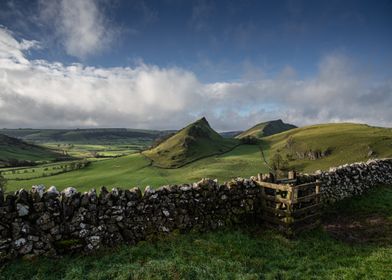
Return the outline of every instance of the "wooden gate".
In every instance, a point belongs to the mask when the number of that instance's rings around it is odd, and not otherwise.
[[[257,183],[262,189],[262,199],[263,219],[267,225],[278,229],[288,235],[294,235],[304,230],[315,228],[320,224],[320,191],[321,183],[318,181],[304,184],[296,185],[297,181],[295,177],[295,173],[290,173],[288,179],[275,180],[271,173],[263,175],[259,174]]]

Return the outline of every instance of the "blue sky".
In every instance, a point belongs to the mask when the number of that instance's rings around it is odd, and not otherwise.
[[[364,63],[370,63],[382,73],[391,65],[385,63],[385,57],[391,59],[392,41],[392,1],[341,1],[336,1],[104,1],[100,1],[108,24],[116,35],[109,47],[98,52],[82,57],[67,54],[58,42],[50,42],[50,49],[32,53],[31,58],[43,58],[51,61],[74,62],[79,60],[89,65],[102,66],[129,66],[141,60],[147,63],[163,66],[177,66],[191,70],[206,81],[240,79],[250,65],[261,68],[269,75],[276,74],[283,67],[289,65],[295,68],[300,76],[310,76],[316,72],[319,59],[330,52],[342,52]],[[41,23],[34,23],[34,16],[28,26],[23,26],[14,18],[15,8],[21,16],[18,20],[25,21],[26,17],[39,13],[40,1],[5,1],[4,10],[9,12],[9,16],[2,16],[1,23],[24,38],[39,40],[50,38],[50,26],[46,26]],[[205,73],[206,66],[211,73]]]
[[[3,76],[3,90],[0,94],[0,107],[18,108],[17,100],[24,100],[40,110],[46,110],[47,114],[35,113],[24,118],[3,110],[0,126],[16,126],[81,127],[88,126],[176,128],[202,115],[206,115],[218,130],[243,129],[257,122],[272,118],[281,118],[299,125],[321,122],[348,121],[365,122],[377,125],[392,126],[392,114],[387,111],[392,102],[391,82],[392,72],[392,1],[186,1],[172,0],[158,1],[84,0],[45,0],[33,1],[1,0],[0,5],[0,23],[3,34],[2,56],[10,66],[0,69]],[[50,81],[51,91],[39,86],[41,80]],[[105,109],[104,102],[112,103],[114,109]],[[20,71],[22,63],[30,66]],[[131,113],[128,108],[141,107]],[[80,104],[73,100],[77,97],[81,99]],[[38,82],[33,85],[32,77]],[[67,78],[59,78],[58,73]]]

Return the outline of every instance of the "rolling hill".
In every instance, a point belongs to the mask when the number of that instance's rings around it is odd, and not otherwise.
[[[63,156],[58,153],[40,146],[30,144],[23,141],[19,139],[0,134],[0,167],[20,165],[20,164],[25,163],[39,161],[44,161],[53,160]]]
[[[232,149],[239,144],[239,140],[224,138],[211,128],[209,124],[205,118],[202,118],[182,129],[161,143],[147,151],[143,152],[145,156],[152,160],[154,166],[166,168],[177,168],[201,158],[224,153]]]
[[[158,158],[151,167],[150,160],[141,154],[137,153],[122,157],[93,162],[87,168],[52,176],[19,181],[13,180],[8,180],[8,188],[15,191],[21,187],[29,188],[35,184],[54,185],[62,189],[70,185],[75,186],[84,191],[94,187],[98,188],[102,185],[113,187],[113,186],[130,188],[136,185],[142,187],[149,185],[156,187],[167,184],[176,184],[186,182],[194,182],[204,177],[217,178],[221,181],[229,180],[234,177],[249,177],[260,172],[265,173],[268,169],[261,157],[259,145],[239,145],[228,152],[222,153],[218,150],[219,145],[211,145],[211,140],[198,140],[196,144],[184,150],[181,144],[189,130],[189,126],[178,133],[181,135],[174,135],[153,149],[145,152]],[[280,153],[285,160],[289,154],[289,167],[298,171],[311,172],[319,169],[326,170],[333,166],[360,161],[364,161],[374,157],[392,157],[392,128],[380,128],[359,124],[322,124],[293,129],[282,133],[262,138],[259,143],[263,148],[267,162],[276,153]],[[161,163],[169,165],[171,163],[184,165],[184,163],[190,163],[180,168],[165,169],[157,167]],[[179,155],[182,161],[173,161],[170,156]],[[207,129],[204,120],[199,120],[200,126]],[[169,149],[170,153],[157,153]],[[219,142],[223,139],[213,134]],[[212,156],[206,152],[219,153]],[[229,147],[237,143],[229,142]],[[194,150],[196,154],[186,153]],[[201,143],[208,145],[206,149]],[[201,156],[205,158],[197,161]],[[224,139],[229,141],[234,139]]]
[[[308,126],[294,129],[263,138],[262,141],[268,148],[270,156],[279,152],[283,157],[288,159],[291,167],[297,170],[304,171],[314,171],[318,169],[327,169],[332,166],[337,166],[342,164],[360,161],[365,161],[372,158],[379,158],[392,157],[392,128],[373,127],[365,124],[345,123],[333,123]]]
[[[268,136],[276,134],[285,131],[296,128],[296,126],[291,124],[284,123],[281,119],[277,119],[279,120],[276,120],[265,122],[260,123],[243,132],[235,137],[239,139],[250,136],[252,137],[259,138]]]

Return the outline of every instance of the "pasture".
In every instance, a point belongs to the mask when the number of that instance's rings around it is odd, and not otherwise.
[[[41,184],[48,186],[54,185],[60,189],[63,189],[70,186],[77,187],[79,191],[84,191],[102,186],[128,188],[139,186],[143,189],[148,185],[155,187],[168,184],[174,184],[187,182],[191,183],[199,180],[204,177],[216,178],[223,181],[239,176],[248,177],[256,174],[259,172],[266,172],[267,168],[261,159],[260,152],[257,146],[249,145],[241,145],[230,152],[220,155],[209,157],[189,164],[177,169],[165,169],[152,166],[150,160],[139,153],[135,153],[130,155],[116,158],[97,161],[93,161],[90,165],[82,169],[47,177],[24,180],[9,180],[7,186],[8,191],[16,190],[21,188],[30,189],[32,185]]]
[[[117,144],[119,143],[99,144],[88,144],[66,143],[46,143],[42,145],[54,150],[57,150],[62,153],[70,156],[74,158],[87,158],[91,159],[93,158],[116,157],[123,156],[131,154],[140,151],[144,149],[149,145],[151,141],[145,140],[134,140],[127,143]]]
[[[31,179],[52,176],[58,174],[72,171],[84,168],[90,163],[85,160],[75,160],[73,161],[69,161],[54,163],[46,164],[30,167],[10,168],[6,168],[0,169],[1,174],[5,179],[18,181]]]

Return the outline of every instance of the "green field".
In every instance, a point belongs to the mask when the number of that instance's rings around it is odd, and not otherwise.
[[[70,156],[76,158],[85,158],[108,157],[114,157],[128,155],[145,149],[151,144],[151,140],[133,140],[126,143],[120,144],[84,144],[62,143],[46,143],[42,145],[54,150],[57,150]]]
[[[70,172],[80,168],[85,168],[85,164],[88,161],[82,160],[72,160],[74,161],[69,161],[38,165],[37,166],[29,167],[6,168],[0,169],[1,174],[5,179],[18,181],[44,177],[51,176],[61,173]]]
[[[259,226],[236,228],[208,233],[190,233],[182,235],[174,233],[155,241],[141,242],[135,246],[120,246],[114,249],[102,250],[90,256],[76,255],[63,257],[59,259],[41,257],[31,261],[18,260],[0,268],[0,279],[145,279],[351,279],[392,279],[392,185],[374,189],[361,197],[342,201],[323,216],[323,226],[315,230],[303,234],[296,239],[290,240],[275,232]],[[350,234],[358,238],[356,242],[338,236],[325,229],[339,219],[347,221]],[[370,216],[372,224],[368,225],[364,223]],[[363,224],[363,228],[354,225]]]
[[[163,169],[152,166],[149,160],[139,153],[117,158],[92,162],[89,166],[82,169],[62,174],[36,179],[19,181],[11,180],[8,181],[7,190],[16,190],[23,187],[29,189],[32,185],[41,184],[48,186],[54,185],[61,189],[71,186],[77,187],[81,191],[102,186],[130,188],[136,186],[143,188],[148,185],[155,187],[168,184],[175,184],[187,182],[191,183],[199,180],[204,177],[217,178],[222,181],[241,176],[247,177],[255,175],[259,172],[265,172],[266,168],[261,159],[259,150],[257,146],[247,145],[242,145],[227,153],[203,159],[192,163],[178,169]]]
[[[46,163],[63,160],[93,158],[114,157],[125,156],[145,149],[157,138],[170,132],[167,131],[140,130],[132,129],[77,129],[73,130],[59,129],[0,129],[0,167],[16,167]]]

